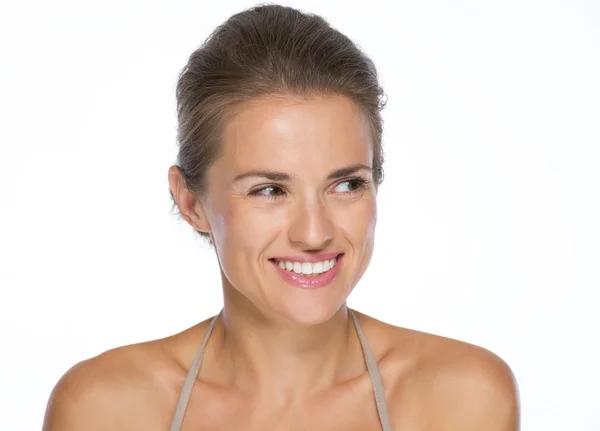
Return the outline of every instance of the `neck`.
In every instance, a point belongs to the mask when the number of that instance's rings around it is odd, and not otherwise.
[[[215,355],[226,371],[228,384],[243,390],[249,389],[257,396],[264,396],[285,405],[332,386],[338,381],[348,379],[363,371],[363,365],[353,323],[345,302],[331,319],[319,324],[309,326],[290,323],[266,315],[232,287],[225,288],[224,309],[215,330],[216,340]]]

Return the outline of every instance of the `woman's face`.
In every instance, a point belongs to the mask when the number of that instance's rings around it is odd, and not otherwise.
[[[262,312],[302,324],[316,324],[329,319],[340,307],[364,273],[372,256],[376,218],[376,188],[371,171],[373,155],[370,130],[357,105],[344,96],[308,98],[264,98],[245,103],[225,127],[222,142],[222,156],[209,168],[207,193],[199,204],[209,227],[224,278],[225,288],[246,298]]]

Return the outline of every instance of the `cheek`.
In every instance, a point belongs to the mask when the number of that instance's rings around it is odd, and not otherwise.
[[[347,237],[353,242],[356,247],[367,246],[373,241],[377,217],[377,209],[376,202],[374,197],[369,197],[355,203],[351,208],[345,208],[337,214],[338,225]]]
[[[353,287],[364,274],[371,261],[374,246],[375,230],[377,218],[377,208],[375,198],[368,197],[358,202],[351,208],[346,208],[346,211],[340,211],[338,226],[346,240],[351,244],[352,250],[353,270],[348,274],[351,279],[350,283]]]
[[[214,244],[223,273],[231,285],[244,289],[245,295],[249,293],[247,286],[260,281],[256,279],[258,269],[264,262],[261,258],[265,250],[281,230],[285,217],[278,217],[275,210],[257,206],[247,201],[234,199],[223,203],[215,213],[214,218],[216,222],[213,230]]]
[[[355,214],[354,222],[355,236],[352,240],[357,252],[357,265],[355,275],[355,284],[362,277],[370,263],[373,254],[375,235],[375,230],[377,218],[377,207],[375,197],[369,200],[368,205],[364,205],[362,209]]]
[[[231,200],[222,200],[213,212],[214,226],[211,224],[218,252],[225,257],[229,253],[234,252],[249,258],[256,258],[256,253],[264,248],[278,228],[277,224],[282,222],[282,218],[276,216],[274,209],[250,203],[241,199],[233,199]]]
[[[250,258],[247,248],[250,239],[246,237],[247,233],[253,231],[248,228],[243,219],[237,211],[234,204],[223,199],[221,201],[212,206],[209,217],[215,250],[222,270],[227,280],[235,286],[239,284],[240,280],[246,278],[244,274],[245,270],[248,266],[243,260]]]

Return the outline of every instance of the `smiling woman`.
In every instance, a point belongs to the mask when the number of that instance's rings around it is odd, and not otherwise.
[[[322,18],[285,7],[273,5],[256,7],[232,16],[191,56],[180,77],[177,89],[180,149],[177,164],[168,169],[171,194],[184,220],[212,243],[221,269],[224,304],[220,314],[166,339],[117,348],[74,366],[58,383],[49,401],[44,427],[45,431],[142,429],[147,430],[239,429],[252,430],[287,429],[352,430],[475,430],[506,431],[518,429],[518,407],[515,382],[507,365],[494,354],[470,344],[389,325],[349,309],[345,302],[371,261],[377,215],[377,189],[382,180],[382,92],[373,63],[345,36],[330,27]]]
[[[246,315],[248,307],[280,324],[315,325],[329,321],[341,308],[352,288],[365,271],[372,253],[376,213],[376,183],[372,174],[373,153],[368,124],[354,101],[343,95],[317,95],[307,98],[291,95],[286,97],[263,96],[241,106],[236,114],[223,128],[220,154],[207,170],[205,191],[200,195],[190,190],[181,168],[172,167],[170,171],[171,190],[183,217],[197,230],[210,236],[220,261],[226,298],[236,310],[234,316]],[[321,288],[311,292],[290,287]],[[318,275],[313,273],[315,267],[321,271]],[[224,313],[231,311],[228,303]],[[280,261],[287,268],[279,268]]]

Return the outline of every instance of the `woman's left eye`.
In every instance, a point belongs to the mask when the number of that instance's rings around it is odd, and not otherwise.
[[[337,193],[351,193],[361,189],[365,186],[366,182],[364,179],[355,178],[338,183],[333,190]]]

